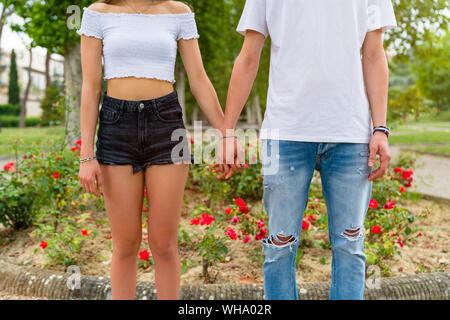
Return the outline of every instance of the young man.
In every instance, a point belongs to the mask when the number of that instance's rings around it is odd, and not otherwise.
[[[390,159],[386,121],[388,86],[388,68],[382,40],[383,32],[397,25],[391,0],[247,0],[237,31],[246,36],[242,50],[236,61],[230,83],[223,130],[224,146],[234,138],[230,135],[247,100],[257,73],[261,51],[266,37],[271,36],[271,57],[267,106],[261,132],[264,181],[264,205],[269,218],[269,233],[267,238],[262,240],[265,259],[263,270],[266,299],[297,299],[296,274],[295,262],[304,211],[307,205],[310,182],[315,169],[320,171],[324,196],[327,204],[329,237],[332,248],[332,275],[330,299],[363,299],[365,279],[365,262],[363,229],[365,216],[371,196],[372,181],[383,176],[388,168]],[[237,168],[233,165],[223,165],[224,175],[230,175]],[[225,160],[233,157],[234,148],[228,148],[224,156]],[[371,171],[378,154],[381,161],[380,168]],[[277,170],[270,170],[275,160]]]

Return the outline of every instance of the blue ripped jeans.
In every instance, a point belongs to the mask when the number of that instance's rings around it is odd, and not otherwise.
[[[356,300],[363,299],[365,282],[365,263],[363,226],[371,195],[372,183],[367,180],[371,170],[368,166],[369,149],[368,144],[338,143],[317,143],[276,140],[262,140],[261,156],[262,156],[264,180],[264,206],[269,218],[268,237],[262,240],[265,259],[263,266],[265,300],[287,300],[298,299],[296,280],[296,256],[300,238],[304,211],[307,207],[310,184],[315,168],[320,172],[324,197],[327,205],[329,237],[332,248],[332,278],[329,299],[339,299]]]

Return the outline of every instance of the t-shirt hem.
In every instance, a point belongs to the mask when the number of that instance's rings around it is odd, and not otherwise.
[[[282,140],[293,141],[304,142],[327,143],[362,143],[366,144],[370,143],[370,137],[363,138],[359,138],[351,137],[353,138],[345,137],[340,137],[322,136],[318,137],[312,136],[298,136],[282,135],[278,135],[275,137],[265,134],[261,134],[259,140],[266,140],[268,139],[273,140]]]

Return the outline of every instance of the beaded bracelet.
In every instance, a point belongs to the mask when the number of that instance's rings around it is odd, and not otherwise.
[[[92,156],[94,157],[84,158],[86,159],[82,159],[78,160],[81,162],[79,163],[82,163],[96,159],[96,156]]]
[[[390,134],[390,129],[388,127],[384,126],[376,126],[373,131],[373,135],[376,132],[381,132],[385,133],[388,138]]]

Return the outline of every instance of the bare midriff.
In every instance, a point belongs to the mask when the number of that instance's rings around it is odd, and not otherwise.
[[[149,100],[164,96],[174,91],[173,84],[167,81],[165,81],[154,79],[128,77],[126,78],[115,78],[107,80],[107,95],[114,98],[124,100]]]

